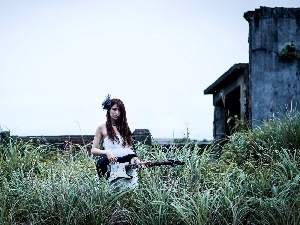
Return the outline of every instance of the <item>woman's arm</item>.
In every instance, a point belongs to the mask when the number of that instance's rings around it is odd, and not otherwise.
[[[91,153],[95,155],[98,155],[105,154],[105,150],[100,150],[99,147],[100,142],[103,138],[102,130],[103,128],[103,124],[102,124],[98,126],[96,130],[92,146]]]
[[[103,135],[103,131],[105,124],[102,124],[98,126],[96,130],[92,146],[91,152],[93,155],[97,155],[97,156],[105,154],[110,162],[116,162],[117,160],[117,158],[112,154],[111,154],[109,150],[103,150],[99,149],[99,145],[100,141],[102,141],[104,136]]]

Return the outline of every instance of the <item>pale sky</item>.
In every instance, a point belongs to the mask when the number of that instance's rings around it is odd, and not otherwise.
[[[0,125],[2,130],[10,130],[13,135],[93,135],[98,124],[105,121],[105,112],[100,105],[108,93],[115,98],[120,98],[125,104],[129,126],[133,132],[136,129],[149,129],[154,138],[184,138],[188,127],[191,139],[213,139],[213,114],[212,95],[203,95],[204,90],[235,63],[248,63],[248,34],[249,24],[243,17],[244,12],[252,11],[261,6],[276,7],[300,7],[299,0],[169,0],[43,0],[0,0]]]

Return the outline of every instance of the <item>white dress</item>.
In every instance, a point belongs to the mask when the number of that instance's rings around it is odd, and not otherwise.
[[[116,141],[111,141],[108,137],[108,135],[103,141],[103,146],[105,150],[109,150],[113,155],[119,158],[119,157],[123,157],[128,155],[135,154],[135,153],[130,147],[126,146],[122,146],[123,140],[121,136],[117,135],[119,139],[120,143]],[[129,169],[125,172],[133,178],[129,179],[119,179],[110,183],[115,188],[133,188],[137,186],[138,184],[138,177],[136,169]],[[134,163],[133,159],[132,158],[130,163]]]

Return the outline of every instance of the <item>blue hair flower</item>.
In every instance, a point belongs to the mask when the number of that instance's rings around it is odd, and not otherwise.
[[[102,105],[103,109],[108,110],[111,108],[111,101],[109,93],[106,97],[106,98],[102,103]]]

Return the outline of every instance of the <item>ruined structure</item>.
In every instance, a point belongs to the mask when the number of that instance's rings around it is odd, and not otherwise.
[[[250,111],[248,102],[249,98],[249,71],[247,62],[234,65],[211,85],[203,92],[206,94],[213,94],[214,116],[214,120],[213,124],[214,128],[214,134],[213,132],[214,139],[220,139],[230,134],[232,128],[227,122],[228,118],[233,117],[237,115],[239,119],[249,120],[249,111]]]
[[[147,129],[135,129],[135,131],[133,133],[133,137],[136,142],[140,142],[144,144],[149,145],[149,146],[152,145],[152,139],[150,131]]]
[[[250,127],[255,127],[271,117],[283,115],[288,110],[290,110],[291,105],[296,106],[300,101],[300,29],[300,8],[289,8],[277,7],[273,8],[265,7],[261,7],[252,11],[244,12],[244,18],[249,22],[249,63],[236,64],[233,66],[203,92],[206,94],[213,94],[214,116],[214,138],[218,139],[230,134],[230,124],[227,123],[227,119],[235,115],[240,119],[247,121]]]

